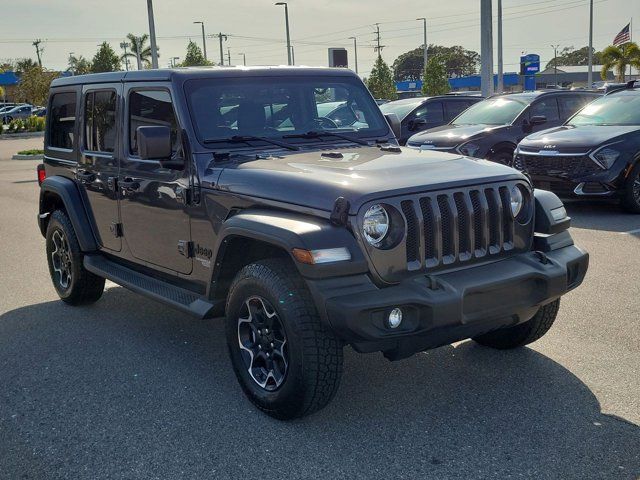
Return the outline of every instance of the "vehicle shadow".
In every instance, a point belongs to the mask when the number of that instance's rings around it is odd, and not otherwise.
[[[251,478],[279,478],[580,478],[636,478],[640,473],[640,427],[615,416],[604,414],[590,389],[563,366],[530,348],[502,353],[466,342],[420,354],[400,362],[389,362],[380,355],[360,355],[347,348],[342,386],[332,404],[316,415],[292,422],[278,422],[257,411],[244,397],[228,363],[222,319],[197,321],[117,287],[108,289],[101,301],[91,307],[73,308],[56,301],[19,308],[0,315],[0,469],[10,478]]]
[[[568,213],[572,220],[571,226],[577,228],[598,230],[616,232],[627,232],[633,230],[640,229],[640,215],[628,213],[623,211],[617,202],[610,200],[599,200],[565,200],[565,206]]]

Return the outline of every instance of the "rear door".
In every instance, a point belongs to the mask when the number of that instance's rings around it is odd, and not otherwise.
[[[439,100],[432,101],[428,100],[411,113],[407,123],[410,134],[414,134],[418,132],[439,126],[446,123],[444,113],[443,102]]]
[[[535,101],[529,108],[529,119],[535,116],[543,116],[546,118],[546,122],[542,124],[533,126],[531,131],[533,132],[553,127],[561,124],[562,122],[560,115],[556,94],[552,96],[544,96],[540,99]]]
[[[137,259],[166,269],[189,275],[192,269],[192,260],[188,255],[187,243],[191,241],[190,220],[186,204],[186,195],[189,184],[189,169],[176,170],[165,168],[158,161],[140,159],[138,150],[136,129],[141,126],[168,126],[171,130],[173,146],[173,156],[176,160],[184,156],[180,143],[179,124],[173,104],[170,84],[157,84],[147,87],[140,87],[134,84],[125,85],[124,94],[126,106],[124,154],[121,161],[118,181],[120,197],[120,210],[125,241],[133,256]]]
[[[121,143],[121,133],[117,128],[120,113],[119,100],[122,90],[121,82],[112,84],[90,85],[84,87],[81,106],[80,131],[81,140],[80,157],[77,172],[77,181],[82,185],[86,199],[86,204],[93,221],[93,227],[100,245],[106,249],[118,252],[122,248],[120,222],[119,218],[117,181],[118,175],[118,147]]]

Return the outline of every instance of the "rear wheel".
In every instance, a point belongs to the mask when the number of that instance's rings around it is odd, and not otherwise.
[[[640,213],[640,163],[638,163],[632,170],[626,180],[623,194],[621,202],[624,209],[632,213]]]
[[[472,338],[477,342],[486,346],[498,349],[510,349],[524,346],[537,340],[547,333],[553,324],[557,316],[559,309],[560,301],[559,299],[541,307],[533,318],[526,322],[510,327],[503,328]]]
[[[50,274],[54,286],[60,298],[65,302],[72,305],[81,305],[93,303],[102,296],[105,280],[86,270],[83,265],[83,256],[74,229],[66,213],[57,209],[51,216],[47,227],[46,238],[46,251]]]
[[[286,259],[271,259],[248,265],[239,272],[233,282],[227,299],[226,335],[230,358],[237,378],[245,394],[260,410],[278,419],[291,419],[308,415],[326,406],[337,392],[342,371],[343,353],[341,343],[322,323],[306,286],[296,270]]]

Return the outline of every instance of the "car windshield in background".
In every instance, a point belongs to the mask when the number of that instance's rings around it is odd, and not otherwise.
[[[619,92],[614,95],[602,97],[589,104],[582,109],[567,122],[568,125],[576,126],[583,125],[617,125],[621,126],[632,125],[640,125],[640,95],[636,92]]]
[[[526,104],[520,101],[500,97],[489,99],[474,104],[458,116],[452,123],[455,125],[473,125],[477,124],[498,125],[506,125],[512,123],[526,106]]]
[[[390,102],[380,105],[380,110],[385,114],[396,114],[401,121],[412,111],[422,103],[425,99],[411,99],[410,101],[404,100]]]
[[[202,143],[223,143],[236,137],[259,137],[275,139],[285,138],[287,142],[318,141],[318,136],[299,137],[294,140],[289,136],[319,131],[340,132],[352,137],[383,136],[388,133],[388,127],[376,104],[362,84],[357,79],[330,77],[276,77],[215,78],[188,80],[186,84],[186,92],[192,118],[198,138]],[[230,141],[229,146],[242,145]],[[331,136],[323,136],[326,141]]]

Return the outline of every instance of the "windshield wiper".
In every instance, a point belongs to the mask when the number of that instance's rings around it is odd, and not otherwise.
[[[331,136],[352,142],[361,145],[368,146],[369,142],[360,139],[334,132],[324,130],[320,131],[316,130],[313,130],[308,132],[299,134],[295,134],[283,135],[283,138],[307,138],[311,139],[315,138],[319,138],[323,136]]]
[[[300,150],[300,148],[291,144],[266,137],[257,136],[249,135],[236,135],[229,138],[219,139],[206,139],[202,142],[206,144],[219,143],[247,143],[251,141],[262,141],[294,151]]]

